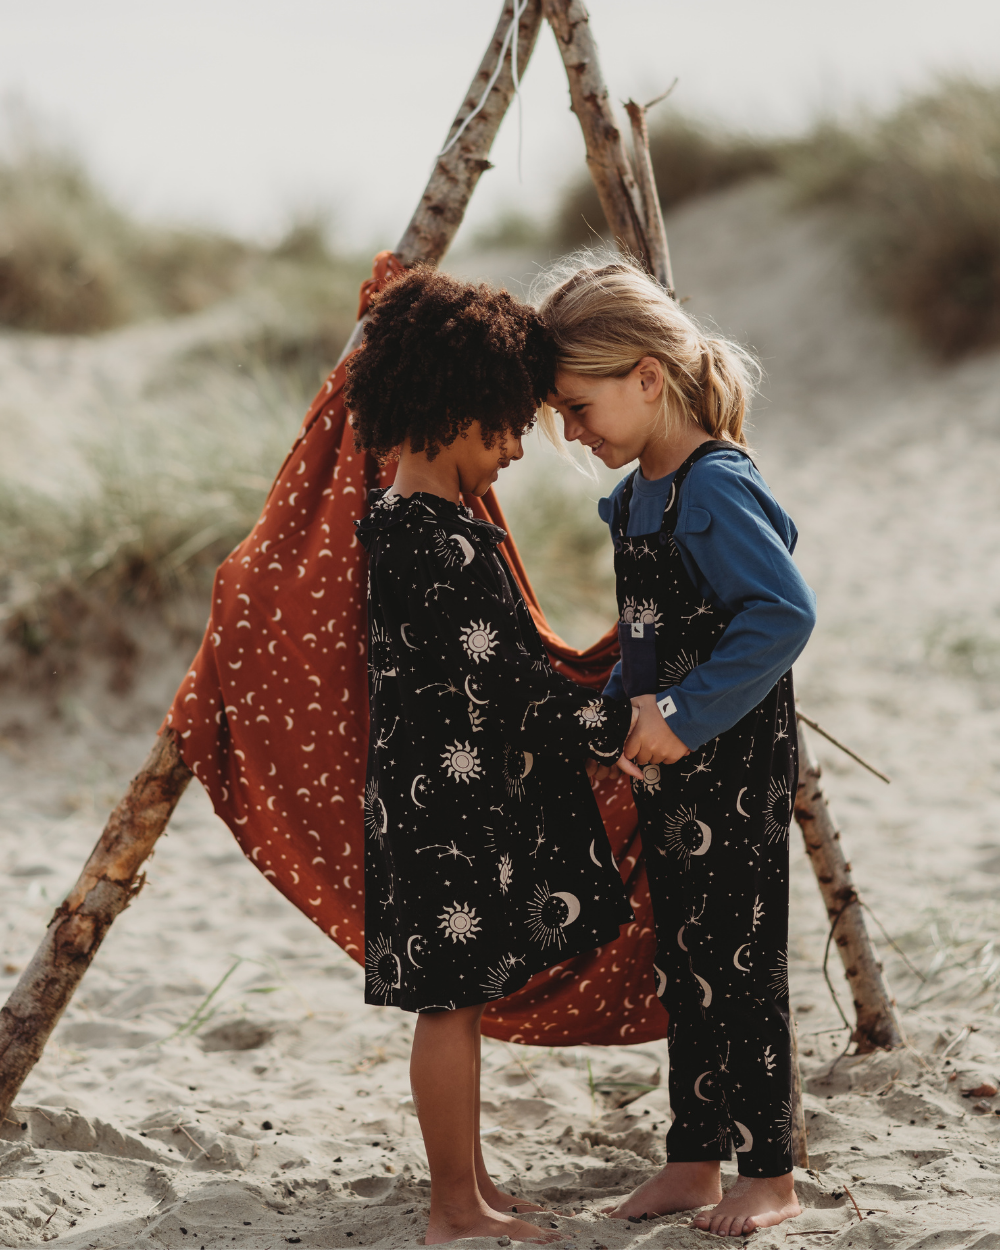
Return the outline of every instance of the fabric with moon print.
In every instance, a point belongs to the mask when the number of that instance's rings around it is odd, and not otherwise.
[[[358,537],[368,556],[370,734],[365,794],[366,1002],[414,1011],[436,1011],[503,999],[545,968],[614,941],[633,915],[584,766],[587,757],[619,758],[630,725],[629,706],[591,692],[553,669],[524,600],[498,548],[506,533],[455,503],[421,492],[404,500],[391,491],[372,491],[370,513],[356,525]]]
[[[669,1093],[674,1119],[666,1137],[668,1161],[729,1159],[734,1144],[741,1175],[778,1177],[791,1169],[790,1134],[785,1132],[791,1087],[787,967],[788,885],[788,832],[798,776],[792,680],[790,672],[742,720],[676,764],[646,767],[642,781],[633,781],[657,934],[654,971],[658,995],[669,1013]],[[732,453],[734,445],[711,442],[702,445],[677,471],[659,532],[626,539],[633,479],[626,481],[615,545],[615,568],[621,622],[629,622],[641,610],[655,628],[657,681],[653,690],[632,693],[658,693],[708,659],[733,616],[717,605],[707,612],[672,539],[686,476],[695,462],[717,449]]]

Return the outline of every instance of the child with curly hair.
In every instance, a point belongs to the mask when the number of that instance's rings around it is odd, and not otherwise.
[[[614,543],[622,659],[604,693],[630,699],[640,716],[625,751],[643,770],[633,784],[657,933],[656,986],[669,1014],[671,1124],[666,1166],[612,1212],[620,1218],[714,1206],[693,1221],[698,1228],[738,1237],[798,1215],[791,1160],[792,1083],[787,978],[788,834],[797,779],[797,742],[791,667],[814,627],[814,597],[791,560],[797,533],[751,460],[742,428],[755,373],[753,363],[738,345],[707,334],[655,281],[631,263],[581,269],[547,296],[540,310],[558,345],[558,370],[551,402],[562,416],[566,440],[579,441],[611,469],[639,463],[598,506]],[[735,1144],[740,1178],[722,1197],[719,1165]]]
[[[506,534],[463,507],[462,495],[485,495],[503,468],[522,456],[521,437],[533,424],[537,404],[554,386],[555,350],[536,313],[508,295],[421,268],[393,281],[375,301],[361,349],[348,365],[348,394],[357,447],[399,462],[393,487],[372,493],[371,511],[356,527],[369,558],[369,681],[371,720],[365,803],[366,1001],[418,1013],[411,1057],[411,1084],[432,1178],[427,1245],[480,1235],[547,1242],[562,1238],[507,1213],[536,1209],[499,1190],[486,1172],[479,1139],[480,1020],[485,1006],[523,986],[533,974],[617,938],[632,915],[585,770],[588,757],[639,773],[621,754],[635,716],[627,703],[596,696],[553,670],[527,607],[498,548]]]

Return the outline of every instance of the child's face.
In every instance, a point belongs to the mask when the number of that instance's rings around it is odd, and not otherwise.
[[[476,421],[445,450],[450,454],[458,471],[462,494],[481,496],[485,495],[497,479],[501,470],[508,467],[510,463],[523,457],[523,449],[520,435],[508,432],[498,438],[491,448],[484,445],[480,423]]]
[[[661,435],[663,425],[658,421],[664,382],[662,367],[655,358],[647,357],[641,360],[629,374],[621,378],[596,378],[561,370],[556,375],[556,393],[548,397],[549,404],[559,412],[564,422],[564,434],[567,441],[579,441],[611,469],[619,468],[640,456],[650,439]]]

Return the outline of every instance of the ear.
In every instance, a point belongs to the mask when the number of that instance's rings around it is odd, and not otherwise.
[[[662,395],[665,381],[662,363],[656,357],[646,356],[639,361],[635,368],[635,373],[639,380],[644,402],[658,404]]]

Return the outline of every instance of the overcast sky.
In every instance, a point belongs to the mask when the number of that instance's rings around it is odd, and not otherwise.
[[[393,245],[417,202],[430,166],[492,32],[501,0],[103,0],[0,0],[0,93],[19,96],[63,137],[70,137],[121,202],[147,215],[201,222],[256,235],[274,234],[297,210],[332,208],[342,241],[352,246]],[[799,129],[820,111],[866,103],[883,106],[942,72],[963,71],[1000,80],[1000,5],[994,0],[753,0],[591,0],[591,16],[612,98],[649,98],[678,76],[677,104],[728,123],[772,130]],[[561,183],[582,167],[583,146],[551,32],[544,27],[522,88],[521,175],[519,179],[517,106],[512,109],[493,149],[496,169],[483,176],[469,216],[472,227],[508,204],[547,212]]]

